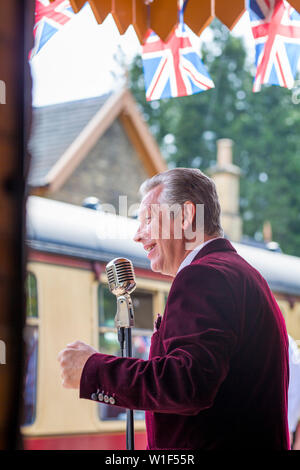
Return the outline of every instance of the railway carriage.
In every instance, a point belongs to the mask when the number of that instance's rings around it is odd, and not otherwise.
[[[27,240],[28,254],[27,277],[27,319],[25,331],[25,339],[27,346],[26,371],[24,391],[24,413],[22,429],[25,449],[125,449],[126,411],[122,408],[80,399],[77,391],[65,389],[61,386],[60,369],[57,359],[59,351],[69,343],[79,339],[106,353],[120,355],[114,321],[117,299],[109,292],[105,270],[106,264],[115,257],[126,257],[133,262],[136,276],[137,288],[132,294],[135,316],[135,327],[132,331],[133,353],[134,357],[147,358],[156,315],[163,312],[172,278],[151,272],[149,261],[142,247],[132,240],[138,224],[137,220],[35,196],[31,196],[28,201],[27,212]],[[258,269],[268,282],[281,308],[286,321],[288,331],[295,339],[300,338],[300,258],[241,243],[233,243],[238,253]],[[135,449],[143,449],[147,446],[143,412],[135,411]]]

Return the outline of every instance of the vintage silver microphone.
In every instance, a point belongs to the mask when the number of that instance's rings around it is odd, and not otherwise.
[[[136,287],[134,271],[131,261],[125,258],[115,258],[106,265],[106,272],[110,291],[117,296],[117,313],[115,319],[115,326],[118,328],[124,327],[125,328],[130,328],[134,326],[134,320],[133,309],[130,294]]]
[[[134,327],[134,314],[132,302],[130,295],[136,287],[135,276],[133,266],[131,261],[125,258],[115,258],[106,265],[106,272],[110,291],[117,297],[117,310],[115,318],[115,325],[118,331],[118,338],[120,345],[121,353],[122,357],[132,357],[132,347],[131,328]],[[126,444],[127,450],[134,450],[134,431],[133,410],[126,410],[127,415],[126,438]]]

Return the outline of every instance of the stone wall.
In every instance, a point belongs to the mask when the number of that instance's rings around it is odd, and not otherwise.
[[[86,158],[81,163],[67,180],[63,186],[57,191],[48,195],[49,198],[74,204],[81,205],[83,200],[87,197],[94,196],[100,199],[100,202],[112,204],[115,206],[118,214],[119,200],[119,195],[128,195],[128,206],[135,203],[139,202],[138,190],[140,185],[148,176],[142,162],[128,138],[121,123],[118,118],[99,140]]]

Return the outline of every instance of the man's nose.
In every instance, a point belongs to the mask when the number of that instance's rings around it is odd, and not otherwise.
[[[133,238],[134,241],[137,242],[141,242],[142,240],[142,236],[141,227],[139,226]]]

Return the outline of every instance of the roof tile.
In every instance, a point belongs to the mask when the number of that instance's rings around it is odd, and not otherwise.
[[[46,177],[49,171],[84,128],[109,98],[111,94],[108,94],[97,97],[33,108],[33,119],[31,135],[28,146],[32,158],[28,181],[29,185],[33,187],[42,186],[46,183]]]

